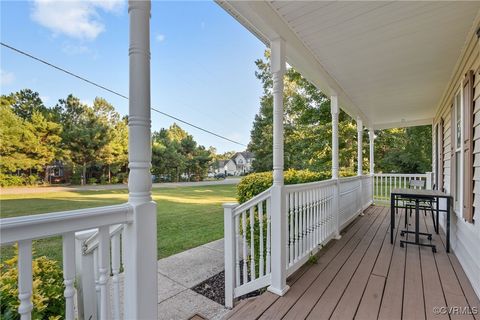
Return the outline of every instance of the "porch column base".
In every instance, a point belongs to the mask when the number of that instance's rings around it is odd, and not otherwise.
[[[285,285],[285,287],[280,289],[271,286],[267,287],[267,291],[268,291],[275,294],[279,296],[284,296],[286,293],[290,288],[288,285]]]

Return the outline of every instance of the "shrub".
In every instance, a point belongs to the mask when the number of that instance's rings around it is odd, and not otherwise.
[[[273,176],[272,172],[262,172],[260,173],[256,173],[250,174],[244,177],[237,186],[237,198],[240,203],[244,203],[245,202],[269,188],[273,182]],[[330,178],[330,174],[326,172],[315,172],[307,170],[298,170],[290,169],[284,172],[284,182],[286,185],[312,182],[324,180]]]
[[[100,184],[107,184],[108,182],[108,176],[104,175],[103,174],[100,178]]]
[[[3,187],[17,186],[30,185],[37,185],[39,179],[37,175],[23,175],[19,176],[19,175],[0,173],[0,186]]]
[[[117,174],[116,177],[120,183],[128,183],[128,173],[124,172],[121,172]]]
[[[50,260],[43,256],[33,260],[32,264],[33,278],[33,295],[32,300],[34,307],[32,311],[32,319],[47,319],[51,320],[64,318],[65,302],[63,296],[64,287],[63,286],[63,275],[62,270],[57,261]],[[8,260],[3,264],[0,264],[0,299],[1,303],[0,308],[0,319],[19,319],[18,308],[19,304],[18,295],[18,271],[17,267],[18,257],[16,254],[14,257]]]
[[[26,176],[25,179],[26,184],[29,185],[33,186],[38,184],[38,181],[39,179],[37,175],[28,175],[30,176]]]
[[[81,179],[82,181],[81,174],[80,170],[74,168],[74,170],[71,179],[71,184],[76,185],[77,185],[81,184]]]
[[[88,184],[92,184],[93,185],[97,183],[97,179],[92,177],[93,178],[88,178],[87,181]]]

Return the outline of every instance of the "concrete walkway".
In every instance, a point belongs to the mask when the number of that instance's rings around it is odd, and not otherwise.
[[[196,314],[208,319],[219,319],[229,311],[225,307],[191,290],[191,288],[224,270],[224,247],[223,238],[166,258],[158,260],[158,319],[167,320],[178,320],[189,319]]]
[[[74,186],[57,186],[35,187],[24,187],[0,188],[0,194],[3,195],[18,194],[41,193],[55,192],[72,191],[90,191],[113,190],[119,190],[128,188],[127,184],[117,184],[113,185],[96,185]],[[234,177],[229,179],[208,181],[192,182],[182,182],[160,183],[154,183],[151,188],[162,188],[183,187],[198,186],[221,185],[231,185],[240,183],[241,178]]]

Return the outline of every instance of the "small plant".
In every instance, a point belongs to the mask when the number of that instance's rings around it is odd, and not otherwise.
[[[65,303],[63,296],[63,275],[62,270],[57,261],[51,260],[43,256],[33,260],[32,264],[33,280],[33,290],[32,301],[34,307],[32,311],[32,319],[44,319],[55,320],[64,318]],[[18,296],[18,271],[17,267],[18,259],[18,250],[15,246],[16,255],[2,264],[0,264],[0,318],[3,319],[15,320],[20,318],[18,312],[19,303]]]
[[[87,183],[93,185],[95,185],[97,183],[97,179],[92,177],[92,178],[87,179]]]
[[[308,264],[314,265],[312,264],[317,264],[318,260],[318,259],[317,255],[314,254],[310,254],[308,261]]]

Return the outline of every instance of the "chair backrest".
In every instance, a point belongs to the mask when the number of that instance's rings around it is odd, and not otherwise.
[[[410,180],[409,183],[409,187],[412,188],[419,188],[421,189],[425,187],[425,181],[423,180]]]

